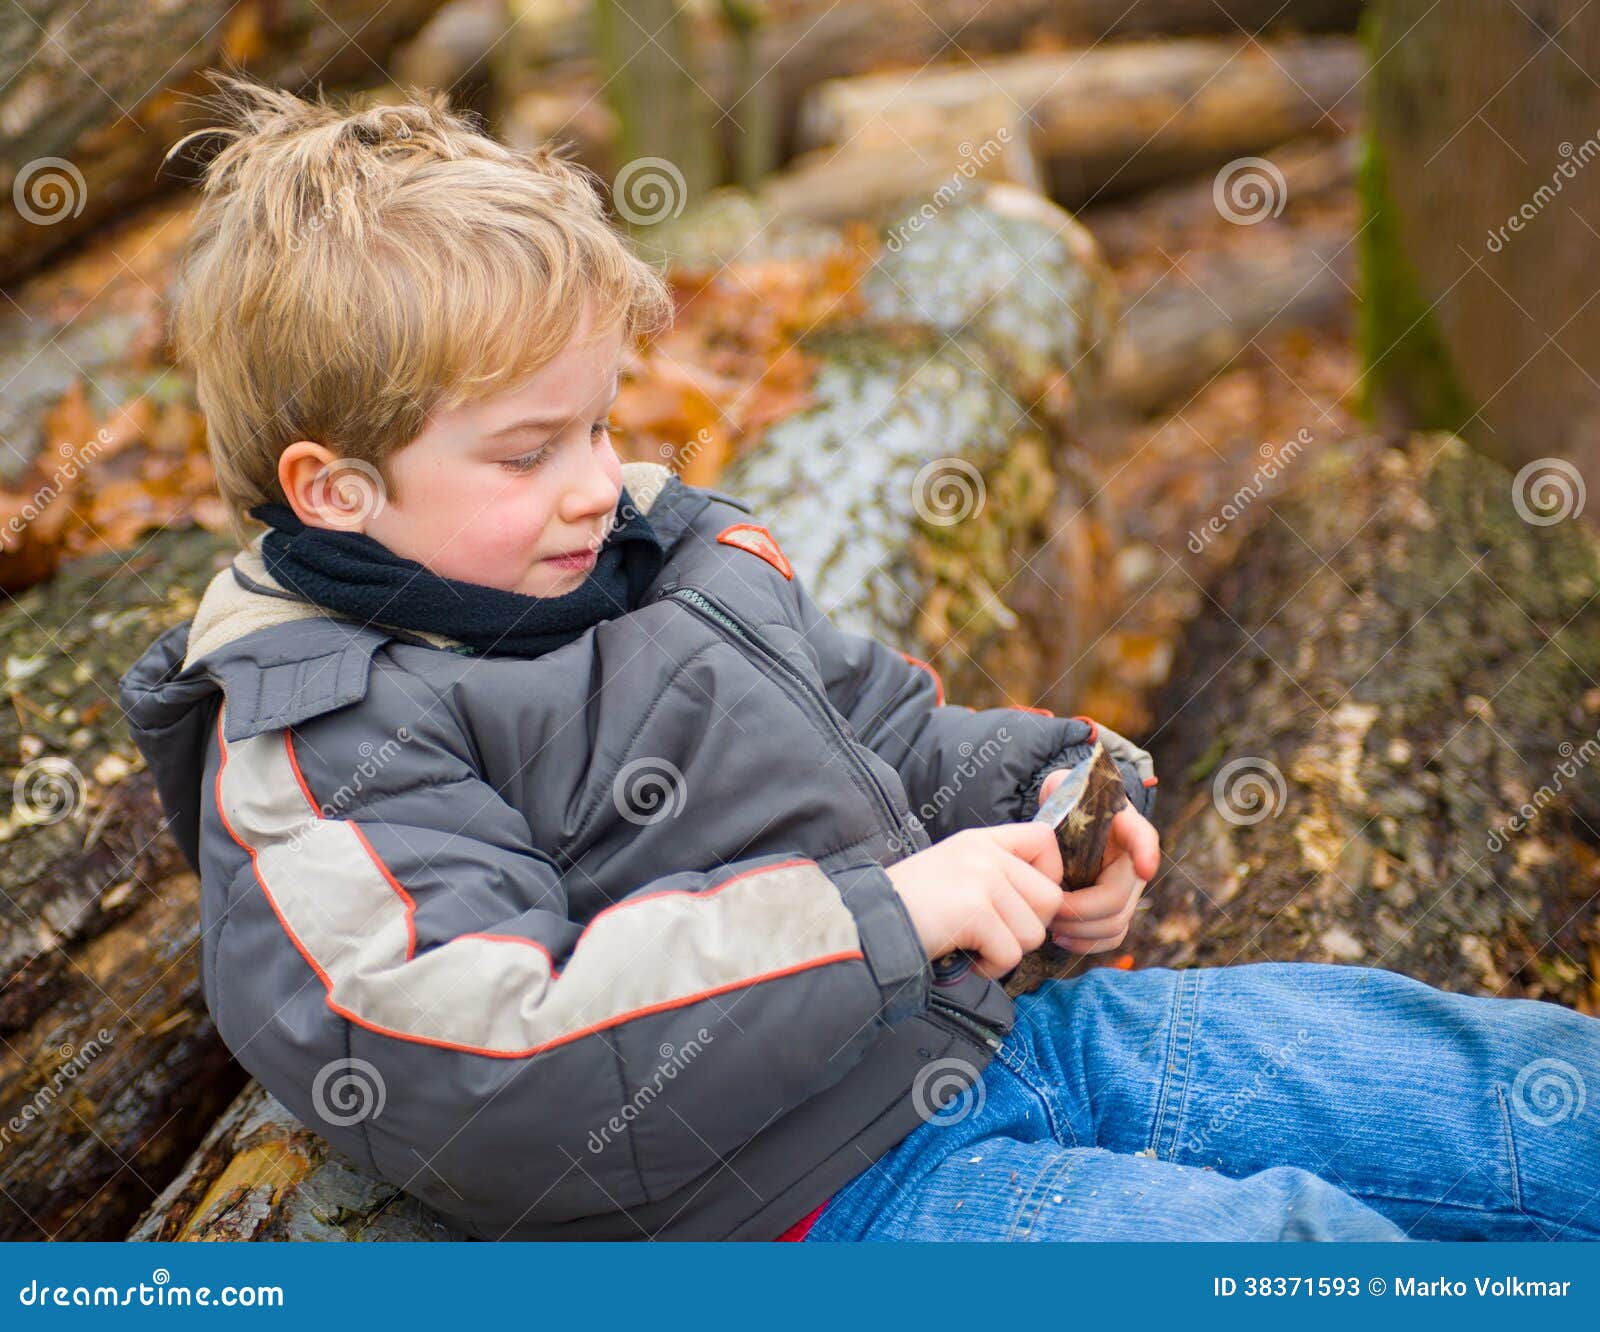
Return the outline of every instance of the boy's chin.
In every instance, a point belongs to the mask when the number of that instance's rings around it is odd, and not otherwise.
[[[551,597],[571,592],[581,585],[593,569],[565,569],[544,560],[533,568],[516,589],[520,594],[536,597]]]

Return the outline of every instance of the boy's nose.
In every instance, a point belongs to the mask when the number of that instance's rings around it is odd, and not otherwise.
[[[620,487],[617,480],[618,468],[615,464],[608,466],[609,450],[594,450],[584,464],[582,472],[566,490],[563,499],[563,518],[572,521],[608,512],[615,508],[620,494]]]

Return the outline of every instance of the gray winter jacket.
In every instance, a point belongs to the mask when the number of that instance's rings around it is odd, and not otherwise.
[[[1014,1020],[1009,998],[973,970],[940,987],[883,867],[959,829],[1029,817],[1044,774],[1085,754],[1086,723],[1023,711],[945,705],[931,669],[873,640],[834,629],[739,500],[685,484],[655,464],[627,464],[623,479],[669,550],[645,604],[536,659],[467,657],[442,640],[340,621],[284,591],[248,551],[212,582],[193,622],[163,634],[123,679],[123,701],[181,847],[202,876],[202,990],[221,1036],[244,1067],[301,1119],[360,1164],[481,1238],[773,1238],[931,1116],[955,1079],[975,1079]],[[1129,770],[1128,787],[1142,809],[1149,797]]]

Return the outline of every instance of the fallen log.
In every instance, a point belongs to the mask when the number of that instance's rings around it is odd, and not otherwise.
[[[998,94],[1008,100],[1029,127],[1029,146],[1047,176],[1050,196],[1069,207],[1254,154],[1310,131],[1338,133],[1354,122],[1356,89],[1366,71],[1366,58],[1357,42],[1342,37],[1259,42],[1218,38],[1109,43],[1081,51],[1002,57],[958,68],[885,73],[828,81],[808,94],[800,116],[800,143],[803,148],[895,142],[943,126],[946,133],[984,130],[985,109]]]
[[[995,591],[1015,573],[1018,552],[1036,548],[1044,535],[1037,522],[1053,491],[1052,470],[1078,395],[1093,391],[1092,339],[1103,335],[1109,300],[1091,242],[1061,211],[1022,191],[995,189],[915,231],[897,251],[886,252],[862,283],[860,316],[816,339],[807,351],[819,360],[811,406],[774,426],[746,447],[717,483],[753,503],[818,601],[840,625],[868,630],[935,662],[955,696],[977,704],[1006,701],[1005,680],[1024,680],[1039,650],[1018,645],[1029,634]],[[363,1176],[252,1084],[132,1234],[141,1239],[310,1238],[408,1239],[449,1236],[434,1219],[390,1187]],[[807,241],[752,209],[711,226],[689,223],[680,239],[680,269],[738,254],[749,264]],[[690,236],[716,237],[690,254]],[[1026,317],[1030,309],[1055,312],[1052,321]],[[1030,254],[1029,281],[1020,280],[1018,265]],[[980,587],[984,605],[967,604]]]
[[[122,1235],[188,1157],[211,1120],[247,1081],[218,1038],[200,995],[194,922],[198,914],[198,883],[181,874],[149,885],[133,884],[111,889],[137,906],[81,946],[52,948],[52,960],[59,958],[54,1001],[37,1011],[27,1030],[7,1032],[0,1054],[0,1240],[99,1239]]]
[[[1289,328],[1317,328],[1344,319],[1351,311],[1355,261],[1346,227],[1312,229],[1248,251],[1193,255],[1142,291],[1130,294],[1124,319],[1110,351],[1103,402],[1131,415],[1146,415],[1165,407],[1177,407],[1261,339]]]
[[[1141,962],[1182,966],[1272,960],[1354,962],[1399,970],[1453,990],[1549,999],[1600,1012],[1600,786],[1589,767],[1600,752],[1600,612],[1592,596],[1600,574],[1600,542],[1574,519],[1541,525],[1503,470],[1447,435],[1421,435],[1397,444],[1366,437],[1300,455],[1282,496],[1230,516],[1250,525],[1237,561],[1211,588],[1175,667],[1153,743],[1165,795],[1161,812],[1169,866],[1151,887],[1134,942]]]
[[[802,104],[810,91],[825,81],[890,69],[919,70],[937,61],[970,70],[972,61],[1007,56],[1033,43],[1094,45],[1106,38],[1168,34],[1353,30],[1361,8],[1360,0],[1093,0],[851,0],[787,0],[763,7],[744,48],[709,5],[690,14],[695,77],[722,111],[724,145],[730,161],[738,157],[738,137],[749,131],[758,95],[771,118],[776,160],[784,161],[816,144],[801,131]],[[586,0],[520,0],[511,7],[516,21],[491,53],[496,82],[512,103],[531,98],[511,119],[560,129],[561,121],[548,119],[554,108],[536,97],[552,81],[579,80],[583,94],[569,104],[575,113],[595,96],[603,80],[590,64],[592,7]],[[586,151],[595,144],[591,126],[574,136]]]
[[[190,95],[210,90],[201,72],[231,62],[268,81],[285,86],[371,81],[385,53],[424,22],[441,0],[396,0],[377,9],[358,0],[218,1],[152,6],[137,0],[100,0],[86,7],[71,0],[38,0],[0,12],[0,187],[17,207],[0,211],[0,283],[10,283],[64,244],[161,189],[159,171],[164,151],[195,123]]]

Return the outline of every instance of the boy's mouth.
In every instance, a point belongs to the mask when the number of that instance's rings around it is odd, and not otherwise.
[[[587,548],[566,552],[546,558],[548,562],[564,570],[587,570],[593,567],[597,559],[597,551]]]

